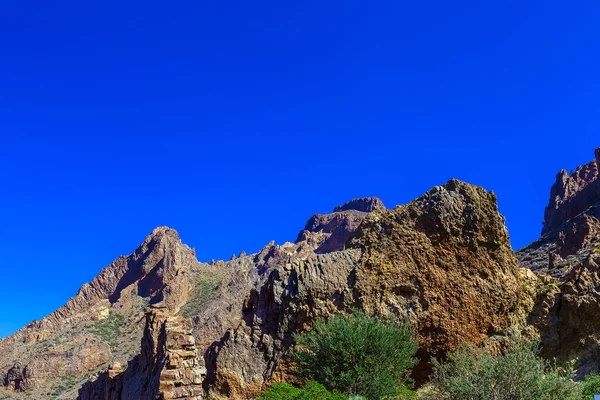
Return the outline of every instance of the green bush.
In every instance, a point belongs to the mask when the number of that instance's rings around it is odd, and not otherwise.
[[[274,400],[295,399],[300,394],[301,390],[289,384],[285,383],[275,383],[273,386],[263,393],[262,393],[260,398],[257,400]]]
[[[322,385],[316,382],[308,382],[295,400],[347,400],[347,396],[344,395],[338,392],[331,393]]]
[[[398,325],[392,321],[376,317],[369,317],[361,312],[356,312],[349,317],[335,316],[326,321],[320,318],[314,323],[313,330],[304,336],[296,336],[297,348],[293,355],[299,377],[306,380],[314,380],[324,385],[327,389],[351,395],[360,394],[370,400],[383,399],[401,395],[406,399],[412,391],[407,389],[411,384],[408,375],[415,362],[414,355],[418,346],[412,330],[407,324]]]
[[[501,354],[494,356],[480,349],[474,348],[468,345],[462,345],[454,352],[449,354],[449,361],[443,364],[433,359],[434,369],[433,382],[440,395],[445,399],[452,400],[514,400],[518,399],[563,400],[582,400],[582,389],[581,385],[572,381],[570,374],[566,376],[550,365],[538,355],[538,349],[537,344],[523,340],[514,340],[507,350]]]
[[[205,276],[197,282],[194,288],[191,296],[187,303],[180,310],[179,314],[187,318],[191,318],[200,314],[208,302],[216,298],[217,294],[217,290],[222,281],[221,276]]]
[[[308,382],[303,389],[299,389],[289,384],[278,383],[274,384],[271,388],[264,392],[258,400],[348,400],[345,395],[338,393],[331,393],[321,384],[314,382]]]
[[[111,346],[111,350],[115,350],[117,346],[118,340],[122,335],[122,328],[125,323],[125,317],[115,312],[110,311],[109,315],[105,318],[97,321],[89,328],[89,332],[93,334]]]
[[[596,374],[592,374],[587,376],[583,382],[583,394],[585,400],[593,400],[593,394],[600,394],[600,376]]]
[[[76,378],[69,376],[62,376],[58,382],[56,384],[53,389],[52,396],[59,396],[66,391],[70,390],[71,389],[78,383]]]

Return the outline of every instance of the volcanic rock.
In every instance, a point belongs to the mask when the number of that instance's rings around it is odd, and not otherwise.
[[[295,243],[269,244],[256,254],[241,254],[229,261],[197,262],[193,250],[181,243],[175,231],[166,227],[155,230],[131,256],[120,257],[57,312],[0,342],[0,366],[5,373],[5,388],[26,387],[42,400],[66,376],[77,381],[61,397],[80,400],[169,399],[252,399],[274,381],[293,381],[289,356],[295,345],[294,335],[307,332],[316,318],[349,313],[355,309],[411,323],[419,334],[419,363],[415,377],[420,381],[429,374],[431,356],[441,357],[463,340],[478,345],[510,326],[512,313],[521,313],[521,304],[532,295],[522,291],[523,274],[519,270],[494,193],[453,179],[408,204],[388,211],[378,198],[356,199],[334,209],[333,213],[311,217]],[[91,381],[78,388],[88,373]]]
[[[597,205],[600,199],[600,180],[598,180],[600,165],[600,148],[595,150],[595,160],[577,168],[575,172],[567,173],[564,169],[557,174],[555,183],[551,189],[550,200],[544,214],[544,222],[542,232],[542,236],[555,230],[575,216]],[[599,214],[600,210],[595,210],[594,213]]]
[[[345,244],[365,216],[370,212],[376,210],[384,210],[386,209],[382,201],[375,197],[354,199],[340,206],[335,207],[333,213],[329,214],[316,214],[308,220],[304,229],[299,233],[296,243],[307,241],[313,241],[319,245],[315,250],[316,253],[325,253],[335,251],[343,250]]]

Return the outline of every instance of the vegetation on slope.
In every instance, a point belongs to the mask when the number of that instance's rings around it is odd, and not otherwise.
[[[426,389],[414,393],[408,375],[415,364],[416,339],[412,330],[404,324],[398,325],[390,321],[357,312],[348,317],[336,316],[327,320],[317,320],[310,333],[297,337],[297,345],[292,357],[296,364],[295,373],[299,382],[306,382],[302,389],[289,384],[275,384],[261,395],[260,400],[303,400],[330,399],[405,400],[409,399],[434,400],[593,400],[593,394],[600,393],[600,375],[590,375],[582,382],[574,382],[571,369],[560,368],[539,356],[538,344],[522,338],[511,338],[503,351],[493,354],[467,344],[461,344],[454,352],[449,352],[445,362],[434,360],[434,372],[431,383]]]

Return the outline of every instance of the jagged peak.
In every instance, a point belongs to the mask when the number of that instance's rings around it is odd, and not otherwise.
[[[195,250],[183,243],[177,231],[167,226],[160,226],[155,228],[135,250],[133,254],[139,254],[146,253],[156,248],[156,246],[168,248],[176,248],[182,247],[191,251],[192,251],[195,256]]]
[[[144,243],[159,240],[165,238],[169,238],[180,242],[181,240],[177,231],[167,226],[159,226],[154,228],[150,234],[145,239]]]
[[[341,205],[334,208],[333,212],[341,212],[351,210],[366,212],[372,211],[376,209],[385,210],[386,208],[382,200],[377,197],[363,197],[359,198],[355,198]]]
[[[469,183],[456,178],[451,178],[445,183],[441,186],[450,191],[456,191],[462,188],[473,188],[477,190],[482,190],[487,192],[488,191],[484,188],[480,186]]]
[[[325,253],[342,250],[346,242],[368,212],[375,210],[383,211],[387,209],[379,198],[375,197],[363,197],[353,199],[339,206],[335,207],[332,213],[326,214],[315,214],[308,220],[304,228],[298,235],[295,243],[305,242],[310,243],[317,253]]]
[[[166,226],[159,226],[153,230],[135,250],[127,256],[121,255],[110,264],[102,269],[91,282],[82,284],[75,296],[71,298],[61,307],[45,317],[26,326],[3,340],[13,339],[35,341],[36,335],[34,331],[43,329],[53,333],[59,329],[63,322],[89,309],[99,302],[108,300],[112,303],[118,299],[122,290],[131,284],[138,284],[138,291],[140,296],[145,297],[158,296],[163,285],[154,285],[154,281],[172,281],[177,269],[183,266],[187,267],[196,261],[194,250],[182,243],[177,231]],[[182,250],[182,255],[176,259],[170,256],[168,264],[161,261],[168,252],[175,249]],[[153,279],[143,279],[150,275]],[[162,272],[152,271],[157,268]],[[170,273],[162,270],[169,269]],[[152,260],[146,265],[148,259]]]
[[[557,230],[571,219],[600,202],[600,146],[594,150],[594,160],[580,166],[574,171],[570,173],[563,169],[557,174],[555,183],[551,188],[549,202],[544,213],[544,219],[542,236]]]

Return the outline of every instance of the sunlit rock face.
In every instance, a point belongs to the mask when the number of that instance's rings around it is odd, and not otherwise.
[[[25,390],[41,397],[60,388],[62,398],[89,400],[148,398],[177,399],[253,399],[272,382],[293,380],[289,358],[295,334],[307,332],[315,319],[358,309],[411,323],[420,337],[419,363],[414,376],[421,381],[429,374],[431,356],[441,357],[463,340],[478,345],[510,326],[512,313],[519,311],[522,279],[494,193],[457,180],[435,187],[411,203],[388,210],[378,198],[355,199],[334,209],[331,214],[316,214],[307,223],[295,242],[278,245],[272,242],[255,254],[234,256],[230,261],[198,262],[192,249],[182,243],[174,229],[157,228],[131,255],[118,258],[61,309],[1,342],[0,359],[6,390]]]

